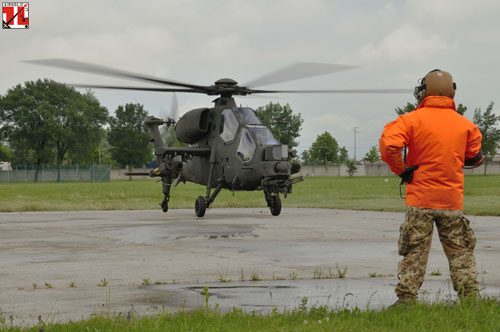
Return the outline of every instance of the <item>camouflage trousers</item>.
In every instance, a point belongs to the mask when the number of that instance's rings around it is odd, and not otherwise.
[[[478,290],[476,262],[473,253],[476,242],[475,235],[470,227],[470,223],[461,210],[445,210],[420,208],[408,206],[406,211],[405,220],[400,227],[400,236],[398,244],[399,255],[405,256],[398,266],[398,276],[399,282],[395,290],[399,299],[415,299],[423,282],[431,245],[434,222],[438,231],[441,244],[448,259],[450,272],[454,290],[458,292],[458,296],[473,296],[477,294]]]

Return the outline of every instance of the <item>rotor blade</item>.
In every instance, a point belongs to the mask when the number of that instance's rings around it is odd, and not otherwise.
[[[200,93],[205,94],[205,92],[197,89],[190,89],[170,88],[166,88],[144,87],[134,87],[122,86],[100,85],[75,84],[66,84],[66,85],[77,88],[88,88],[107,89],[130,90],[146,91],[159,92],[181,92],[196,93]]]
[[[296,80],[311,77],[357,68],[357,66],[343,65],[335,64],[313,63],[302,62],[300,63],[295,63],[251,81],[242,86],[251,87],[263,86],[283,82]]]
[[[50,59],[28,60],[23,62],[31,63],[70,70],[115,77],[139,80],[156,83],[189,88],[198,89],[204,91],[208,89],[208,87],[179,82],[171,80],[167,80],[147,75],[129,72],[108,67],[84,62],[66,59],[61,59],[53,58],[55,59]]]
[[[263,95],[259,95],[247,94],[249,95],[245,95],[245,99],[260,99],[265,98],[267,101],[267,99],[272,100],[277,100],[284,99],[284,97],[272,96],[272,98],[269,94]]]
[[[331,90],[251,90],[250,94],[251,93],[259,93],[257,94],[264,93],[321,93],[344,94],[400,94],[413,93],[413,89],[333,89]]]

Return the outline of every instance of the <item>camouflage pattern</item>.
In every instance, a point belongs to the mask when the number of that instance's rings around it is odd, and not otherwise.
[[[395,291],[399,299],[413,299],[417,297],[418,291],[423,283],[432,239],[434,222],[438,230],[440,240],[449,262],[450,273],[454,289],[461,296],[474,296],[478,293],[477,272],[476,264],[473,252],[476,243],[476,239],[470,226],[470,222],[463,214],[462,210],[451,210],[429,209],[408,206],[406,211],[405,220],[400,227],[400,236],[398,244],[399,255],[405,256],[398,266],[398,277],[399,281]]]

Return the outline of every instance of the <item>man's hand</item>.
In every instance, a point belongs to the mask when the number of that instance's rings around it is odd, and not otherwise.
[[[412,182],[413,176],[414,171],[418,169],[419,167],[417,164],[416,166],[406,167],[404,171],[398,176],[402,178],[402,183],[405,182],[408,184],[409,184]]]

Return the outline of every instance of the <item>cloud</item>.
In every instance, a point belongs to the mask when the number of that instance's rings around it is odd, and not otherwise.
[[[500,9],[500,3],[496,0],[479,0],[475,1],[465,0],[441,0],[437,1],[433,0],[408,0],[408,11],[414,20],[427,24],[431,23],[446,24],[456,23],[467,24],[471,23],[469,20],[485,19],[483,18],[489,14],[497,16]]]
[[[377,44],[368,43],[361,48],[358,55],[360,59],[370,62],[371,61],[389,60],[393,61],[404,60],[417,60],[432,56],[439,53],[453,49],[454,45],[445,41],[442,36],[436,33],[427,33],[411,24],[408,23],[401,26],[386,36]]]

